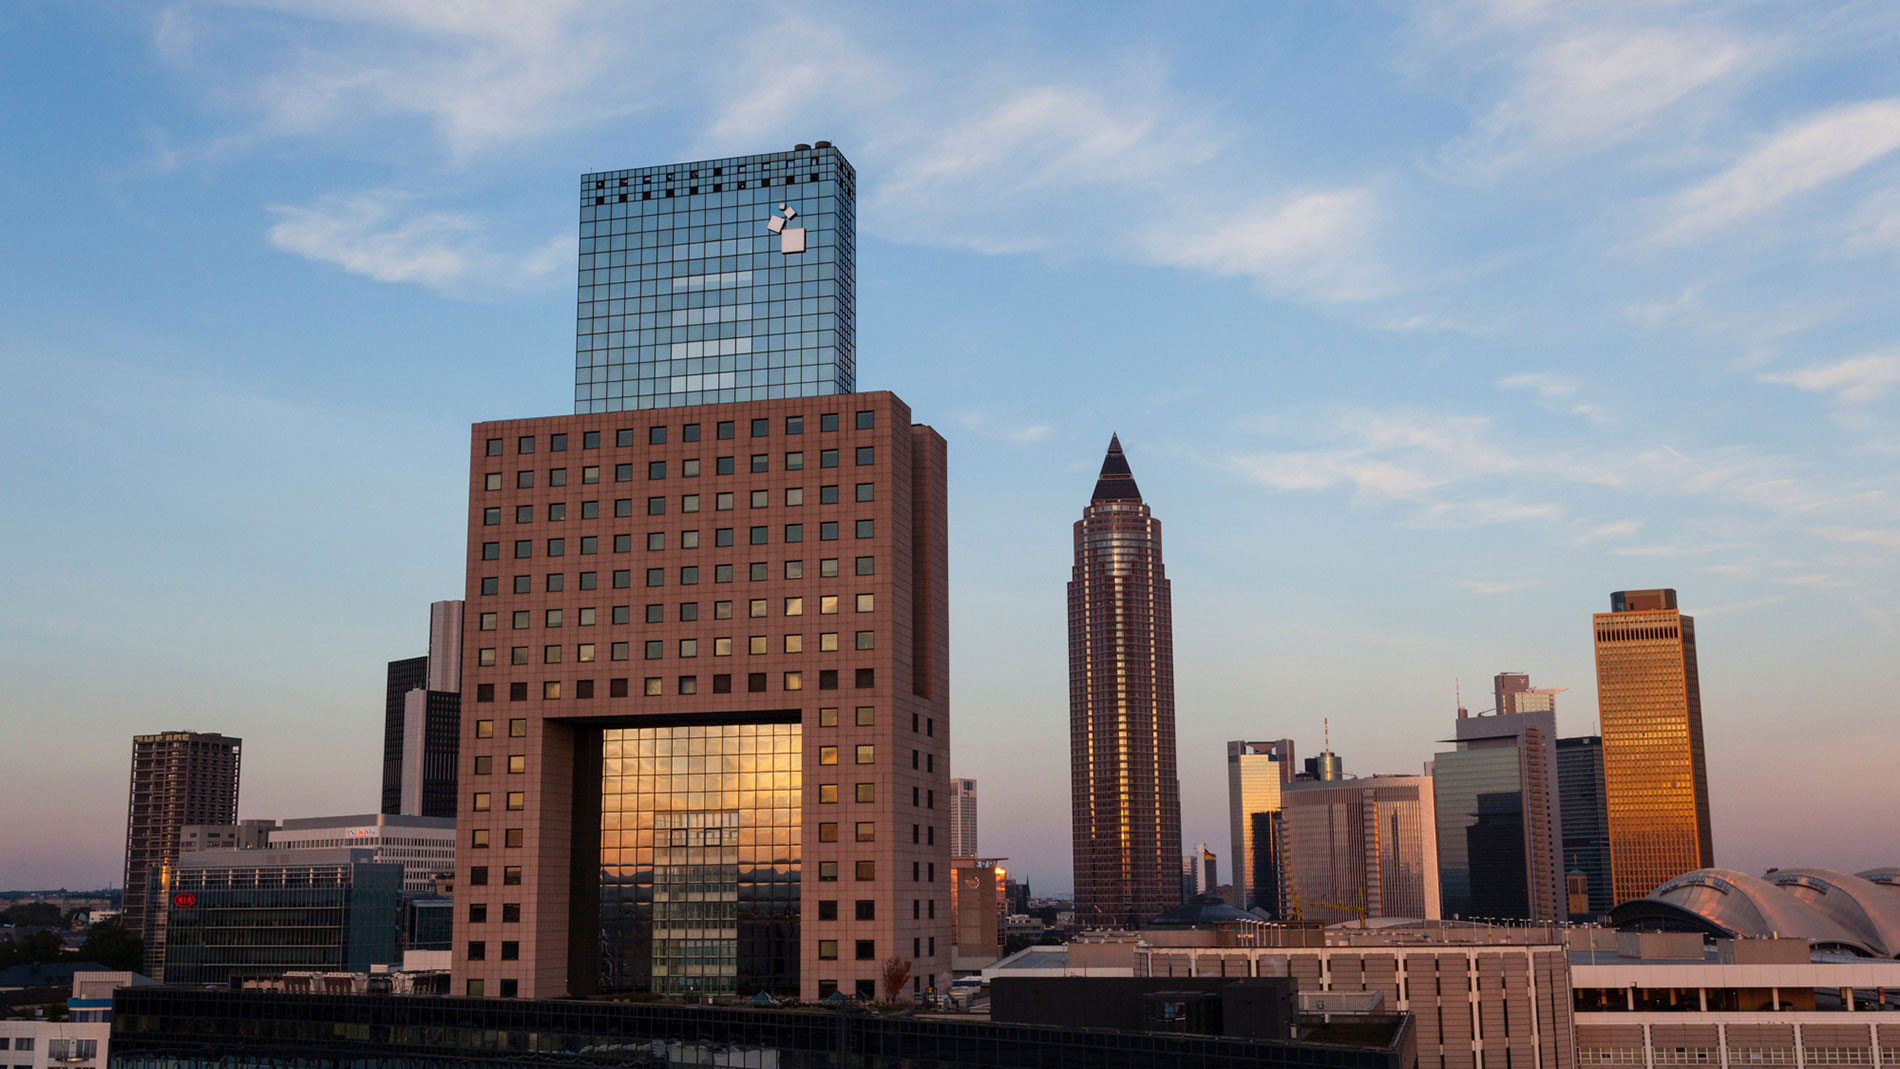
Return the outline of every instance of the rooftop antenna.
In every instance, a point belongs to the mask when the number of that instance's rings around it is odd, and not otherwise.
[[[1468,710],[1463,705],[1461,691],[1461,681],[1455,677],[1454,683],[1455,689],[1455,699],[1458,719],[1464,719],[1468,717]]]
[[[1326,753],[1330,755],[1330,721],[1329,717],[1323,717],[1323,731],[1324,749]]]

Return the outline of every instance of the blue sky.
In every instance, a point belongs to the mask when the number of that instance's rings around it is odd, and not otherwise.
[[[1325,717],[1350,772],[1415,771],[1450,733],[1455,679],[1479,709],[1494,672],[1519,669],[1556,688],[1564,733],[1595,730],[1589,619],[1615,589],[1670,585],[1698,620],[1718,863],[1740,866],[1894,863],[1900,643],[1900,13],[1890,4],[1447,2],[991,6],[282,3],[12,4],[0,10],[0,430],[6,502],[0,576],[0,886],[96,886],[119,879],[130,734],[215,729],[246,738],[243,816],[371,811],[378,783],[384,661],[423,651],[429,600],[460,595],[466,425],[571,410],[576,178],[581,172],[835,141],[860,175],[859,387],[894,389],[951,440],[954,772],[981,780],[982,843],[1048,891],[1068,886],[1064,601],[1071,533],[1112,430],[1165,528],[1174,595],[1185,834],[1227,856],[1222,741],[1290,736],[1313,752]]]

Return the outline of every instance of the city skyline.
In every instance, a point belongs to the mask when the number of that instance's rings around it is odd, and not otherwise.
[[[13,500],[0,663],[12,731],[0,760],[0,812],[37,814],[0,870],[0,885],[116,882],[124,738],[172,729],[246,738],[244,816],[375,810],[388,659],[417,649],[417,607],[458,594],[467,424],[572,411],[574,182],[599,167],[836,141],[857,165],[860,190],[857,380],[905,396],[950,439],[957,775],[982,779],[991,822],[984,843],[1039,889],[1068,885],[1064,751],[1060,568],[1075,494],[1115,430],[1143,459],[1143,488],[1168,523],[1177,630],[1184,839],[1227,842],[1223,742],[1284,736],[1314,753],[1326,716],[1349,772],[1416,773],[1464,688],[1509,668],[1566,689],[1559,735],[1597,734],[1588,613],[1612,590],[1675,586],[1698,623],[1712,821],[1723,865],[1872,865],[1900,791],[1888,776],[1896,589],[1894,214],[1900,90],[1881,51],[1900,15],[1863,5],[1826,5],[1826,18],[1698,5],[1695,20],[1618,7],[1587,26],[1552,6],[1469,4],[1413,16],[1395,7],[1250,13],[1250,34],[1219,32],[1234,13],[1123,10],[1084,20],[1056,5],[982,19],[815,8],[794,19],[766,8],[714,28],[556,6],[523,25],[397,9],[27,8],[0,25],[9,88],[46,106],[17,120],[0,176],[14,196],[0,354]],[[709,48],[775,60],[720,80],[670,64]],[[1750,787],[1761,767],[1805,785],[1800,805]],[[1813,709],[1824,710],[1828,746],[1812,745]],[[102,298],[97,249],[114,262]]]

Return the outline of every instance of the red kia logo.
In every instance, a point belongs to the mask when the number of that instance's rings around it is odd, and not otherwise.
[[[197,903],[197,897],[194,893],[181,892],[174,895],[172,901],[174,907],[182,909],[194,908]]]

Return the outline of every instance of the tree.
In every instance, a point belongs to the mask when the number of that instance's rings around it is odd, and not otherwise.
[[[50,930],[42,929],[31,932],[12,943],[0,945],[0,969],[15,965],[53,963],[63,956],[64,944],[59,934]]]
[[[5,923],[22,927],[41,927],[60,926],[64,921],[64,914],[58,906],[48,902],[36,901],[11,905],[5,911]]]
[[[897,1002],[902,992],[903,986],[911,973],[912,962],[897,955],[893,955],[883,963],[882,980],[886,1002]]]
[[[115,970],[136,971],[142,967],[142,940],[128,931],[118,919],[114,918],[95,925],[89,930],[81,947],[81,957]]]

